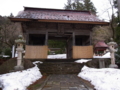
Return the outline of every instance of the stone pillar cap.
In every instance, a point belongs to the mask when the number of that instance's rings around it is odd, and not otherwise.
[[[117,45],[117,43],[113,41],[113,38],[109,39],[112,41],[106,44],[109,46],[112,45]]]
[[[19,34],[18,39],[15,40],[15,43],[19,43],[23,44],[27,41],[24,40],[22,35],[20,35]]]

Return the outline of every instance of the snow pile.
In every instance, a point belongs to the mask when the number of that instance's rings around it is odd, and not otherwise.
[[[110,53],[110,52],[106,53],[105,55],[101,56],[93,56],[93,58],[111,58]]]
[[[101,69],[89,68],[85,66],[81,69],[83,70],[77,75],[80,77],[86,80],[91,81],[91,85],[92,83],[94,85],[96,90],[120,90],[120,84],[119,86],[120,80],[120,70],[119,69],[115,69],[107,68]]]
[[[35,66],[35,67],[25,70],[21,71],[14,72],[1,75],[0,76],[0,88],[2,88],[2,90],[26,90],[26,89],[29,85],[33,83],[37,80],[41,78],[42,76],[39,70],[39,69],[36,64],[38,62],[34,62]]]
[[[105,58],[111,58],[110,53],[109,51],[108,53],[107,53],[101,57]]]
[[[66,59],[66,54],[57,54],[55,55],[48,55],[48,57],[46,58],[51,59]]]
[[[77,60],[74,62],[79,63],[85,63],[92,60],[93,59],[79,59],[81,60]]]

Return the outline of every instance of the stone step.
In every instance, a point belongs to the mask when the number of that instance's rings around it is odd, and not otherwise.
[[[41,64],[38,64],[38,68],[39,67],[42,74],[44,75],[45,74],[49,75],[50,74],[78,74],[81,70],[84,65],[84,64],[77,63],[73,62],[45,62]]]

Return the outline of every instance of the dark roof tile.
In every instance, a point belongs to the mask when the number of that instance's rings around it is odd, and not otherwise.
[[[95,22],[93,21],[98,22],[104,22],[102,21],[96,17],[96,16],[92,14],[88,11],[80,11],[66,10],[52,9],[48,9],[34,8],[27,8],[27,10],[25,6],[25,10],[21,12],[19,12],[19,14],[14,18],[23,18],[36,19],[40,19],[55,20],[68,20],[73,21],[71,20],[76,21],[91,21]]]

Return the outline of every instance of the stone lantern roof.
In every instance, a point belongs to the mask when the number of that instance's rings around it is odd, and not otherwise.
[[[108,43],[108,46],[113,45],[117,46],[117,43],[113,41],[112,37],[111,40],[112,41]]]
[[[23,40],[23,36],[21,35],[19,35],[17,40],[15,40],[15,43],[18,43],[21,44],[19,43],[23,44],[27,41]]]

